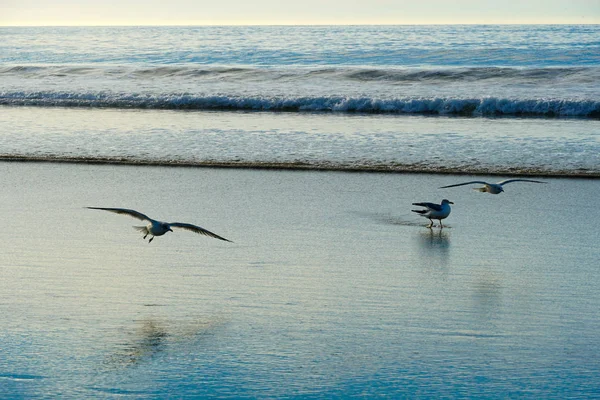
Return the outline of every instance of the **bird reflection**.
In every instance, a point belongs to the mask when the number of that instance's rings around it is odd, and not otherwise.
[[[446,231],[438,230],[430,230],[421,232],[419,236],[420,240],[419,240],[421,247],[425,250],[438,250],[447,251],[450,245],[449,235]]]
[[[142,360],[154,357],[157,354],[164,350],[169,335],[165,327],[157,321],[153,320],[144,320],[131,341],[122,344],[122,349],[116,353],[112,360],[115,364],[122,365],[138,365]]]
[[[153,318],[143,319],[136,323],[135,330],[130,334],[128,339],[118,344],[118,349],[108,357],[106,364],[111,368],[115,368],[136,366],[148,361],[163,352],[170,351],[179,346],[194,346],[198,345],[197,339],[205,340],[213,336],[226,320],[221,317],[217,317],[207,320],[194,318],[190,321],[173,323],[165,320]]]
[[[450,235],[447,231],[441,230],[427,230],[425,231],[420,231],[417,240],[423,260],[430,260],[427,263],[429,266],[432,259],[438,259],[439,265],[447,265],[450,246]]]
[[[472,297],[474,305],[474,309],[482,322],[486,323],[497,320],[497,314],[501,308],[502,300],[502,293],[503,287],[500,278],[490,273],[485,273],[473,281],[472,293]]]

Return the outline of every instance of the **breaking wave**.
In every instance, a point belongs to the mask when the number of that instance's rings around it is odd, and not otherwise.
[[[324,96],[286,97],[244,96],[177,94],[158,95],[123,93],[79,93],[43,91],[45,92],[0,92],[0,105],[55,107],[93,107],[135,109],[206,110],[275,111],[298,112],[324,112],[357,113],[444,115],[479,116],[511,116],[600,118],[600,102],[587,100],[486,98],[449,98],[445,97],[425,98],[400,98],[384,99],[365,97]]]

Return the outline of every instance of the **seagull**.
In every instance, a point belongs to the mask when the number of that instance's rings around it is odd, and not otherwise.
[[[411,204],[427,208],[420,210],[410,210],[417,213],[424,217],[428,218],[432,223],[426,227],[431,228],[433,225],[433,219],[436,219],[440,221],[440,228],[444,228],[441,220],[446,218],[450,215],[451,209],[450,204],[455,204],[447,199],[443,199],[440,205],[433,203],[426,202],[416,203]]]
[[[144,234],[143,239],[145,239],[149,235],[151,236],[148,243],[152,242],[155,236],[161,236],[168,232],[173,232],[171,228],[179,228],[188,230],[193,232],[229,242],[231,241],[220,236],[201,227],[192,224],[175,222],[170,223],[154,220],[142,213],[131,209],[117,208],[91,207],[85,207],[89,209],[103,210],[119,214],[125,214],[143,221],[149,221],[148,226],[137,226],[133,227]]]
[[[485,187],[475,188],[473,189],[482,192],[487,192],[493,194],[498,194],[504,191],[503,186],[508,183],[515,182],[526,182],[543,183],[547,183],[540,181],[525,179],[510,179],[502,181],[495,183],[490,183],[483,181],[471,181],[458,184],[451,185],[440,187],[441,188],[447,188],[465,185],[474,184],[481,184]]]

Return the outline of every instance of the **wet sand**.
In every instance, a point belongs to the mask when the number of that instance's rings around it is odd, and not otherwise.
[[[549,184],[512,183],[499,196],[476,192],[467,187],[437,189],[444,185],[470,180],[470,176],[332,172],[1,162],[0,252],[0,386],[6,396],[104,396],[159,397],[174,393],[184,396],[214,395],[224,397],[340,396],[365,395],[459,397],[585,397],[597,394],[600,363],[598,268],[600,235],[599,180],[544,178]],[[158,219],[195,223],[235,242],[227,243],[183,231],[166,234],[149,244],[131,227],[141,222],[124,216],[83,208],[89,206],[134,208]],[[456,203],[444,230],[424,228],[428,221],[410,212],[412,202],[439,201],[445,197]],[[476,177],[496,181],[499,177]]]

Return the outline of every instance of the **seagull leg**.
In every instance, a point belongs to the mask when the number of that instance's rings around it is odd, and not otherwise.
[[[444,227],[442,223],[442,220],[438,220],[440,221],[440,229],[442,229]]]
[[[430,219],[430,225],[429,225],[426,227],[431,229],[433,226],[433,221],[434,220]]]
[[[153,241],[152,240],[154,239],[154,236],[152,236],[149,240],[148,244],[149,243]]]

